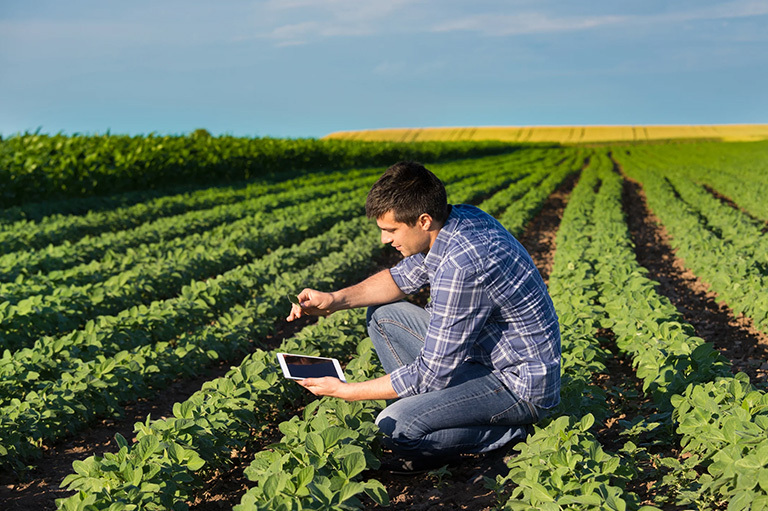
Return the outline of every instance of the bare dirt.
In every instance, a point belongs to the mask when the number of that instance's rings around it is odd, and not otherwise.
[[[638,263],[650,271],[647,277],[659,283],[658,291],[670,299],[685,320],[693,326],[698,336],[713,344],[726,358],[732,361],[732,372],[745,372],[753,383],[767,383],[768,377],[768,335],[755,328],[751,319],[734,313],[706,284],[689,270],[671,247],[669,234],[654,215],[648,210],[644,194],[639,184],[629,179],[625,179],[623,202],[630,232],[635,244]]]
[[[134,424],[149,417],[160,418],[171,416],[174,403],[185,400],[201,388],[203,383],[224,375],[236,361],[229,360],[212,365],[193,379],[179,379],[150,396],[125,405],[122,417],[100,420],[87,429],[59,443],[44,446],[42,459],[34,460],[36,467],[20,479],[10,474],[0,474],[0,508],[4,511],[46,511],[55,509],[55,499],[69,496],[73,492],[59,489],[60,482],[72,472],[72,462],[96,455],[101,455],[106,452],[116,452],[118,448],[114,438],[119,433],[131,442],[133,438]],[[281,340],[290,336],[311,322],[313,318],[304,318],[292,323],[282,322],[273,334],[260,341],[258,347],[276,347]],[[253,350],[257,347],[254,341]]]
[[[686,320],[694,326],[698,335],[711,342],[734,362],[733,371],[744,371],[756,382],[768,382],[768,340],[765,334],[755,329],[748,318],[734,316],[708,287],[691,273],[669,247],[669,236],[647,209],[642,191],[637,183],[626,180],[624,194],[625,211],[632,236],[635,242],[638,262],[650,271],[649,277],[660,283],[659,292],[670,298]],[[203,382],[223,375],[230,367],[230,362],[222,362],[200,374],[198,378],[175,382],[155,395],[126,406],[123,418],[103,420],[65,441],[46,447],[42,459],[35,461],[37,468],[26,474],[23,481],[7,474],[0,475],[0,509],[11,511],[45,511],[55,509],[55,499],[69,494],[58,489],[59,482],[72,471],[72,462],[93,455],[117,450],[114,437],[118,432],[130,440],[133,435],[133,424],[149,416],[162,417],[170,415],[174,403],[184,400],[200,388]],[[485,511],[493,508],[495,496],[483,483],[483,476],[492,476],[503,469],[504,452],[485,456],[466,456],[442,475],[434,474],[407,477],[390,475],[381,471],[369,473],[387,486],[393,510],[434,510],[455,509]],[[574,174],[549,197],[541,211],[527,227],[520,240],[528,250],[545,281],[549,280],[554,258],[556,233],[571,191],[579,177]],[[209,475],[207,483],[189,506],[196,511],[230,510],[237,503],[250,484],[242,474],[250,457],[244,452],[232,452],[232,465],[225,471]],[[616,387],[634,388],[637,384],[625,381],[633,372],[626,361],[615,359],[600,384],[607,388]],[[609,446],[617,442],[615,423],[641,406],[639,402],[614,404],[623,411],[611,419],[599,436]],[[307,323],[282,324],[268,342],[272,347]],[[382,269],[396,263],[400,256],[393,251],[381,263]],[[266,444],[280,437],[276,428],[264,435]],[[422,303],[427,295],[422,292],[415,300]]]

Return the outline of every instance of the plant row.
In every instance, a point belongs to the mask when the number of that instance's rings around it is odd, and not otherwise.
[[[231,205],[259,198],[264,201],[274,200],[273,195],[289,192],[286,196],[298,200],[306,200],[318,194],[318,187],[326,193],[337,193],[351,186],[351,182],[370,184],[382,172],[378,167],[330,172],[319,172],[274,182],[262,180],[237,186],[214,187],[179,194],[156,197],[127,206],[117,206],[111,209],[84,210],[84,214],[55,214],[36,220],[23,220],[10,224],[0,224],[0,254],[23,249],[39,248],[68,241],[72,242],[87,235],[93,236],[106,232],[113,232],[133,228],[162,217],[175,216],[199,210],[206,210],[221,206]],[[542,150],[522,150],[510,155],[504,155],[477,160],[480,167],[488,166],[495,161],[540,154]],[[327,185],[335,185],[330,191]],[[300,192],[308,195],[300,198]]]
[[[358,216],[361,212],[361,194],[353,192],[281,209],[272,214],[254,217],[230,227],[226,236],[206,236],[191,240],[198,243],[174,248],[163,257],[148,259],[108,279],[91,283],[56,288],[52,294],[33,295],[14,304],[6,301],[0,308],[0,335],[3,339],[3,348],[15,350],[28,345],[44,335],[57,335],[83,327],[86,321],[104,315],[115,314],[130,307],[175,296],[188,282],[209,278],[254,260],[279,247],[290,245],[329,229],[336,223]]]
[[[595,376],[606,371],[606,360],[610,356],[597,337],[601,322],[607,316],[599,302],[592,247],[595,227],[592,220],[595,198],[594,189],[599,180],[593,164],[585,169],[571,195],[557,234],[557,250],[549,287],[560,321],[562,352],[561,402],[551,416],[536,426],[534,434],[515,448],[520,452],[508,462],[509,472],[486,483],[496,491],[500,508],[507,510],[545,509],[549,510],[638,509],[638,496],[624,489],[636,472],[632,465],[620,456],[605,452],[591,430],[597,421],[599,425],[610,414],[604,390],[593,383]]]
[[[364,181],[353,181],[348,185],[331,184],[316,188],[293,190],[272,195],[270,194],[238,203],[219,206],[211,209],[194,211],[174,216],[160,218],[134,228],[92,236],[86,236],[71,243],[67,242],[42,248],[13,252],[0,256],[0,264],[3,268],[0,279],[11,282],[19,276],[65,269],[102,257],[107,253],[120,254],[130,248],[154,243],[154,251],[162,250],[163,244],[176,238],[208,231],[216,227],[239,221],[252,221],[252,217],[271,215],[273,209],[300,204],[304,201],[320,200],[341,192],[350,192],[361,186]]]
[[[293,188],[235,203],[226,204],[205,210],[196,210],[169,217],[163,217],[129,229],[76,239],[59,245],[51,245],[39,250],[24,250],[0,256],[0,264],[3,268],[0,279],[9,283],[0,285],[0,296],[10,297],[24,294],[26,289],[44,286],[51,287],[59,283],[76,283],[83,279],[96,278],[127,269],[133,262],[129,258],[156,257],[177,247],[186,247],[186,238],[196,234],[207,236],[225,236],[230,224],[251,221],[250,217],[275,213],[274,208],[295,205],[347,191],[357,190],[361,193],[373,183],[375,176],[364,173],[352,172],[351,178],[339,183],[340,177],[336,174],[336,180],[318,183],[312,179]],[[529,159],[538,157],[539,151],[522,151],[511,155],[485,158],[475,161],[463,161],[437,166],[437,171],[448,182],[469,179],[478,175],[488,176],[491,172],[520,171]]]
[[[549,196],[570,176],[575,174],[584,167],[586,161],[578,151],[551,172],[547,177],[536,186],[528,190],[522,197],[509,197],[510,205],[498,218],[501,223],[515,236],[521,235],[529,222],[540,210]]]
[[[265,286],[251,306],[251,314],[259,316],[261,325],[271,325],[283,312],[280,303],[285,294],[288,279],[298,286],[320,284],[331,278],[327,273],[332,266],[326,259],[296,274],[280,277],[298,266],[316,260],[317,254],[355,238],[350,244],[359,250],[370,245],[367,256],[370,261],[379,244],[371,229],[366,235],[367,220],[359,219],[340,224],[325,235],[289,249],[280,249],[246,267],[233,270],[202,285],[184,287],[180,297],[151,304],[147,312],[155,313],[153,328],[147,328],[147,315],[133,313],[135,307],[113,318],[100,318],[100,326],[79,333],[98,334],[94,337],[70,335],[49,343],[47,339],[38,342],[35,350],[22,350],[12,355],[8,351],[2,361],[2,386],[7,418],[6,431],[24,431],[32,452],[40,442],[57,438],[74,428],[87,422],[91,416],[113,413],[117,401],[134,399],[132,389],[145,389],[152,378],[168,378],[167,373],[147,375],[146,367],[171,369],[180,358],[177,335],[189,346],[186,329],[198,328],[258,291],[259,284]],[[105,372],[111,377],[122,370],[122,379],[113,377],[108,385],[99,377]],[[346,275],[339,269],[332,276],[335,280]],[[41,409],[47,410],[45,420],[40,420]],[[183,362],[172,374],[185,370]],[[197,314],[188,314],[195,305],[199,310]],[[297,275],[301,276],[303,282],[294,282]],[[204,338],[212,339],[206,328]],[[277,283],[271,286],[266,283],[277,279]],[[213,297],[210,288],[215,283]],[[160,329],[162,321],[168,327]],[[223,286],[223,293],[215,294]],[[198,363],[191,357],[189,363]],[[83,382],[96,382],[92,386]],[[153,351],[151,342],[158,348]]]
[[[275,286],[289,278],[292,272],[315,264],[326,254],[335,254],[351,240],[365,236],[373,242],[377,239],[374,231],[366,220],[360,218],[347,222],[342,222],[323,235],[305,240],[300,244],[275,250],[268,255],[249,264],[233,269],[207,281],[197,281],[185,286],[177,297],[130,308],[114,316],[106,316],[88,322],[85,328],[57,338],[47,337],[38,340],[32,348],[25,348],[12,353],[6,349],[0,361],[0,395],[4,404],[11,399],[25,399],[28,392],[41,390],[86,362],[112,356],[122,351],[162,342],[171,342],[187,331],[209,324],[232,307],[259,296],[267,286]],[[317,278],[328,278],[322,271]]]
[[[384,142],[374,143],[336,140],[212,137],[202,132],[188,136],[125,136],[111,135],[77,136],[27,134],[14,136],[0,141],[0,186],[2,203],[11,206],[48,199],[79,197],[136,190],[148,190],[176,184],[180,182],[208,184],[264,177],[289,171],[304,172],[317,169],[337,169],[388,164],[405,159],[419,159],[431,161],[509,152],[520,147],[498,142],[469,142],[401,144]]]
[[[0,442],[6,454],[0,458],[4,465],[15,464],[35,453],[42,443],[60,438],[83,426],[96,416],[110,416],[120,411],[119,403],[134,400],[150,387],[157,388],[170,378],[183,375],[218,356],[215,348],[221,345],[220,335],[229,341],[228,351],[246,347],[251,337],[242,337],[244,327],[253,334],[266,335],[290,306],[286,297],[289,292],[305,285],[316,287],[335,286],[366,276],[372,269],[373,254],[382,248],[372,229],[357,236],[349,236],[337,231],[327,242],[339,249],[304,269],[286,264],[271,268],[267,280],[273,280],[283,272],[292,272],[273,284],[264,284],[251,290],[252,299],[242,308],[231,309],[220,317],[210,314],[211,319],[223,327],[206,327],[152,344],[129,347],[112,355],[102,354],[92,359],[70,359],[54,368],[60,377],[34,381],[15,381],[21,387],[35,386],[35,391],[26,389],[10,399],[0,412]],[[227,334],[233,327],[236,332]]]
[[[768,503],[768,439],[768,400],[763,393],[750,386],[746,375],[732,376],[727,361],[708,343],[694,335],[694,329],[685,322],[672,304],[655,290],[655,286],[635,260],[634,249],[621,209],[622,177],[602,165],[600,190],[596,204],[596,232],[600,234],[594,248],[603,254],[596,276],[601,286],[601,301],[609,317],[603,326],[610,328],[616,336],[617,347],[631,356],[639,378],[644,381],[644,389],[652,398],[659,413],[652,419],[670,427],[676,427],[683,453],[677,458],[663,457],[662,464],[674,470],[658,484],[657,504],[668,504],[667,495],[677,495],[677,505],[696,504],[702,508],[729,503],[728,510],[761,509]],[[642,419],[627,427],[638,426]]]
[[[657,216],[670,235],[670,242],[676,253],[695,274],[710,285],[712,290],[737,314],[742,313],[754,320],[756,326],[768,333],[768,274],[762,273],[754,258],[745,254],[738,245],[718,236],[717,230],[711,227],[699,211],[682,200],[674,188],[661,172],[654,170],[651,165],[633,158],[622,156],[621,161],[625,173],[642,184],[650,210]]]
[[[165,244],[159,243],[139,247],[131,253],[130,262],[112,260],[100,265],[89,265],[91,282],[80,274],[80,283],[67,286],[56,286],[50,281],[44,285],[32,286],[24,282],[14,285],[17,289],[44,291],[14,302],[10,297],[0,307],[0,328],[4,334],[4,348],[15,349],[25,346],[42,335],[52,335],[81,327],[86,320],[102,315],[114,313],[127,307],[169,297],[177,293],[184,283],[194,279],[202,279],[245,263],[279,246],[292,243],[358,213],[364,198],[360,190],[248,217],[201,234],[177,239]],[[465,165],[446,167],[445,177],[457,180],[448,185],[452,196],[471,201],[479,194],[479,180],[485,190],[495,190],[515,180],[516,173],[522,172],[517,159],[505,161],[496,159],[493,166],[478,165],[482,172],[479,177],[461,178]],[[108,278],[109,270],[130,268]],[[158,249],[162,250],[160,256],[155,255]]]
[[[636,147],[631,151],[632,155],[638,154],[646,158],[653,158],[661,169],[673,170],[675,174],[683,175],[729,198],[755,218],[762,222],[768,222],[768,203],[764,200],[768,193],[768,180],[765,175],[765,169],[768,162],[766,155],[767,142],[755,142],[751,143],[704,143],[689,145],[670,146]]]
[[[373,401],[348,403],[334,398],[323,398],[308,405],[300,416],[295,416],[279,425],[279,429],[284,435],[281,440],[256,453],[244,473],[247,479],[254,483],[242,497],[239,505],[233,506],[233,511],[262,510],[299,511],[307,509],[334,510],[367,509],[357,495],[366,494],[374,504],[385,506],[389,504],[389,498],[384,486],[375,479],[360,481],[364,471],[378,469],[380,465],[377,454],[380,449],[377,441],[380,434],[374,417],[383,407],[383,402]],[[345,371],[351,381],[364,381],[380,375],[381,371],[369,338],[358,345],[357,357],[348,364]]]
[[[279,349],[273,352],[259,350],[245,358],[240,365],[231,369],[224,377],[208,382],[187,400],[174,404],[172,417],[153,421],[149,418],[135,426],[136,439],[132,444],[118,436],[119,451],[72,463],[75,473],[67,476],[62,484],[77,492],[70,497],[57,500],[58,510],[134,509],[187,509],[187,502],[198,488],[218,470],[231,466],[231,452],[252,448],[254,442],[280,418],[292,413],[308,399],[308,393],[295,383],[282,377],[274,355],[278,351],[320,353],[347,359],[364,337],[364,315],[353,312],[337,314],[305,329],[296,336],[283,342]],[[332,437],[341,442],[344,438],[333,431],[325,435],[329,445]],[[361,352],[370,351],[370,344],[362,344]]]
[[[193,193],[162,197],[132,206],[103,211],[91,211],[84,215],[55,215],[38,222],[20,221],[0,231],[0,253],[38,249],[67,242],[73,243],[84,237],[129,230],[165,217],[189,218],[193,223],[197,217],[194,212],[206,211],[203,215],[210,216],[211,226],[231,221],[255,211],[262,211],[340,192],[353,187],[351,183],[361,184],[373,176],[373,169],[368,169],[367,173],[347,172],[342,182],[341,173],[291,180],[275,184],[257,183],[241,188],[212,188]],[[222,215],[221,220],[215,215]]]

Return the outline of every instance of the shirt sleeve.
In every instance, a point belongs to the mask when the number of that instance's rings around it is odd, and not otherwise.
[[[391,382],[399,397],[404,397],[442,389],[448,385],[456,368],[467,358],[474,343],[492,311],[492,304],[482,285],[473,274],[451,265],[439,270],[431,286],[432,307],[423,350],[413,363],[399,368],[391,373]]]
[[[428,283],[428,274],[426,266],[424,263],[424,255],[420,253],[405,258],[389,270],[393,279],[402,292],[406,294],[411,294],[416,292]]]

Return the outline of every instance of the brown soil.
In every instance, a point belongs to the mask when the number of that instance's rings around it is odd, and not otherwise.
[[[555,240],[560,223],[571,192],[577,183],[579,174],[575,173],[567,178],[548,198],[540,212],[527,226],[519,240],[528,251],[545,282],[547,283],[553,267],[555,250]]]
[[[659,292],[669,297],[700,336],[713,343],[734,363],[734,370],[744,370],[755,381],[768,381],[768,365],[760,366],[768,353],[768,338],[753,327],[747,318],[734,316],[683,264],[669,247],[667,235],[647,210],[642,191],[636,183],[626,180],[624,202],[631,233],[636,244],[638,261],[650,271],[649,277],[660,282]],[[46,448],[42,460],[36,460],[37,468],[26,475],[24,483],[5,475],[0,481],[0,500],[3,510],[45,511],[55,509],[54,499],[67,495],[57,487],[61,479],[72,471],[72,461],[115,450],[114,435],[118,432],[130,440],[133,432],[133,424],[147,416],[161,417],[170,415],[173,404],[186,398],[199,389],[203,382],[224,375],[230,364],[223,362],[193,380],[179,380],[152,397],[127,406],[123,418],[103,420],[88,430],[68,440]],[[450,473],[440,478],[434,475],[407,477],[389,475],[380,471],[369,474],[386,484],[394,510],[464,509],[474,511],[493,509],[494,495],[483,483],[482,475],[493,476],[495,471],[503,469],[500,456],[465,456],[459,464],[450,468]],[[551,272],[555,248],[555,235],[570,193],[578,178],[574,174],[550,196],[539,215],[528,225],[520,240],[528,250],[546,282]],[[190,505],[195,511],[229,509],[238,502],[250,484],[242,474],[249,460],[247,453],[233,452],[231,468],[210,476],[204,489]],[[617,421],[633,414],[642,404],[632,399],[610,404],[618,413],[609,419],[599,435],[608,448],[620,446]],[[609,374],[598,377],[598,383],[605,388],[634,389],[636,384],[629,379],[634,371],[620,358],[609,361]],[[269,341],[270,347],[305,325],[297,322],[283,325]],[[401,256],[393,250],[381,262],[381,269],[397,262]],[[266,435],[277,441],[280,433],[276,430]],[[422,292],[416,301],[424,302],[426,295]],[[643,497],[642,488],[631,489]]]
[[[729,198],[723,195],[708,185],[703,185],[706,190],[714,197],[721,201],[724,204],[739,211],[746,216],[754,221],[755,223],[764,225],[760,231],[764,234],[768,233],[768,221],[764,221],[754,216],[749,212],[739,206]]]
[[[72,462],[118,450],[114,437],[118,432],[131,442],[133,438],[134,424],[149,417],[160,418],[172,415],[173,404],[183,401],[200,389],[203,383],[224,375],[236,361],[220,361],[193,379],[179,379],[151,396],[126,405],[122,418],[100,420],[88,429],[70,438],[56,444],[44,446],[42,459],[34,460],[36,468],[25,475],[23,482],[9,474],[0,474],[0,501],[3,511],[43,511],[56,509],[55,499],[69,496],[73,492],[60,489],[58,484],[72,472]],[[310,323],[311,319],[304,318],[292,323],[282,322],[274,334],[260,341],[259,347],[275,347],[281,341]]]
[[[716,294],[710,290],[708,285],[693,274],[670,246],[668,233],[658,220],[647,208],[644,192],[638,183],[625,178],[623,202],[630,232],[636,247],[636,254],[639,264],[649,270],[648,278],[660,283],[658,291],[671,300],[686,321],[694,327],[696,335],[711,343],[728,359],[732,361],[734,373],[741,371],[749,375],[753,383],[765,383],[768,379],[768,335],[756,329],[750,319],[742,315],[736,316]]]
[[[43,511],[55,509],[55,499],[67,496],[72,493],[58,488],[60,481],[72,471],[72,461],[117,450],[114,437],[118,432],[131,441],[134,423],[145,419],[149,415],[156,418],[170,416],[174,403],[184,400],[200,388],[204,382],[224,375],[230,366],[230,362],[222,362],[193,380],[178,380],[153,396],[125,406],[124,416],[119,419],[105,419],[72,438],[45,448],[42,460],[36,460],[37,467],[26,475],[25,482],[19,482],[7,474],[0,482],[0,501],[8,511]],[[392,509],[467,509],[475,511],[492,509],[494,493],[484,487],[482,474],[493,476],[493,470],[500,467],[483,456],[465,456],[460,464],[451,468],[451,473],[439,483],[436,477],[419,476],[415,478],[392,476],[382,473],[370,475],[385,482],[392,501]],[[565,181],[549,198],[539,214],[527,227],[520,240],[529,251],[545,280],[551,272],[556,231],[569,195],[579,176],[574,175]],[[190,505],[197,510],[229,509],[238,502],[250,484],[242,474],[249,461],[246,453],[232,452],[232,466],[225,471],[210,475],[205,488]],[[278,332],[266,342],[271,346],[276,346],[280,340],[292,334],[307,323],[281,324]],[[380,268],[387,268],[395,264],[402,258],[395,250],[388,250],[380,262]],[[412,298],[423,305],[428,296],[428,288]]]

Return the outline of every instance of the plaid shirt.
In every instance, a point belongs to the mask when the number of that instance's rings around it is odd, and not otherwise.
[[[400,397],[440,390],[448,385],[456,368],[465,361],[479,362],[491,368],[494,374],[519,397],[543,408],[550,408],[558,404],[560,397],[560,336],[557,316],[545,285],[527,251],[498,221],[478,208],[467,205],[452,206],[450,215],[427,254],[417,254],[406,258],[390,269],[393,279],[403,292],[410,294],[429,283],[431,299],[427,306],[430,316],[423,350],[413,363],[399,368],[391,373],[392,386]]]

